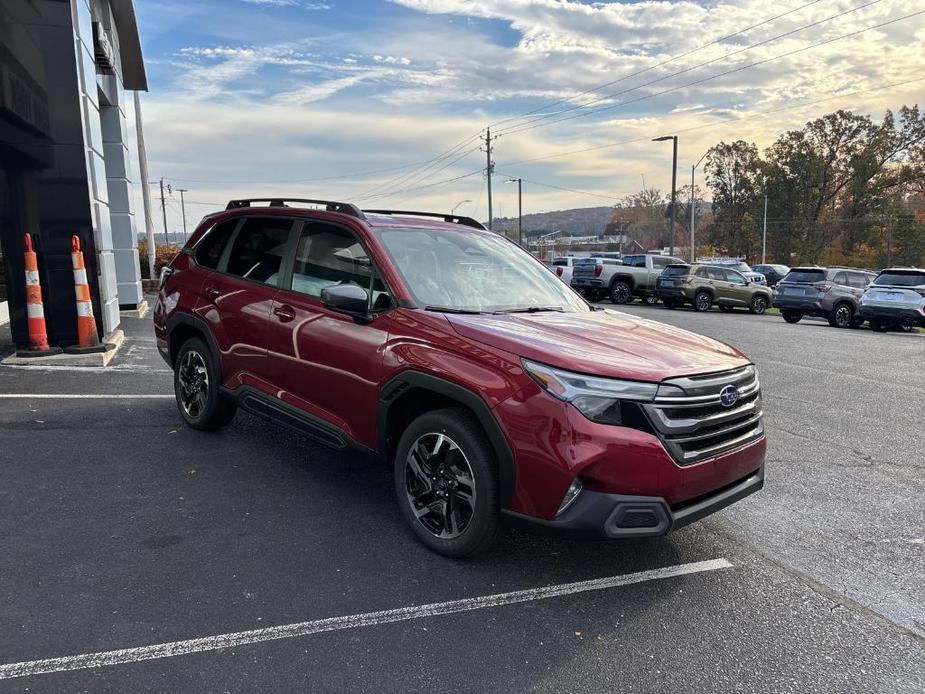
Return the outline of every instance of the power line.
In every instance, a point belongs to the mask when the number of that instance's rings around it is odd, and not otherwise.
[[[599,198],[613,201],[619,199],[619,196],[609,196],[597,193],[576,189],[549,184],[533,180],[508,174],[500,174],[503,176],[510,178],[520,178],[525,182],[547,188],[559,190],[576,193]]]
[[[403,190],[411,189],[419,183],[428,179],[459,162],[478,150],[478,145],[459,154],[435,169],[420,173],[413,177],[401,183]],[[400,191],[394,189],[390,189],[371,195],[361,195],[358,199],[368,202],[373,200],[390,197]]]
[[[511,134],[570,120],[618,108],[650,99],[701,84],[765,64],[831,43],[856,36],[867,32],[900,22],[925,13],[924,9],[891,20],[824,40],[741,66],[734,68],[687,83],[600,108],[541,123],[525,124],[505,132]],[[879,2],[883,0],[873,0]]]
[[[681,134],[714,127],[726,123],[748,121],[757,118],[761,118],[785,111],[810,106],[840,98],[845,98],[906,85],[922,81],[925,77],[911,79],[847,93],[835,94],[823,98],[791,105],[742,117],[733,117],[686,128],[673,130],[674,133]],[[503,165],[509,166],[553,159],[641,142],[649,142],[652,138],[651,134],[601,145],[563,152],[557,154],[518,160],[507,162]]]
[[[518,115],[493,123],[492,127],[505,123],[520,119],[556,105],[593,93],[661,67],[732,38],[740,35],[816,4],[825,0],[813,0],[805,4],[734,32],[721,37],[683,53],[677,54],[654,65],[623,76],[619,78],[586,90],[571,97],[563,98]]]

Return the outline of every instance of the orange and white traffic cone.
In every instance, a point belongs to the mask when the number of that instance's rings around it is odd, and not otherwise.
[[[92,302],[80,241],[78,235],[72,235],[72,265],[74,274],[77,316],[78,344],[67,348],[65,352],[75,354],[83,354],[99,352],[105,352],[107,348],[100,343],[93,311]]]
[[[17,351],[16,356],[21,357],[32,357],[45,356],[60,353],[60,348],[51,347],[48,342],[38,267],[37,255],[34,249],[31,235],[27,233],[24,237],[24,256],[26,299],[27,329],[31,348]]]

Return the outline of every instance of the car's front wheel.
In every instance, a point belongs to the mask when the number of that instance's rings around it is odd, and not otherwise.
[[[224,397],[220,391],[220,366],[214,359],[205,341],[200,338],[191,338],[182,345],[176,358],[174,370],[174,384],[176,401],[181,415],[190,427],[202,430],[215,430],[227,424],[235,415],[236,405]]]
[[[394,461],[394,482],[397,499],[403,515],[417,538],[432,551],[455,558],[470,557],[487,549],[493,542],[499,523],[497,464],[493,450],[477,420],[467,410],[451,408],[425,413],[411,423],[400,439]]]
[[[762,295],[757,295],[751,300],[750,312],[757,315],[761,315],[765,313],[768,305],[767,298]]]

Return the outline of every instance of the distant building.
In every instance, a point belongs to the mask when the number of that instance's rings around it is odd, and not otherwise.
[[[23,258],[23,233],[32,233],[37,240],[49,340],[60,347],[76,343],[76,306],[70,256],[72,235],[77,234],[83,247],[97,324],[102,337],[120,324],[120,309],[136,309],[142,300],[133,199],[133,147],[127,135],[126,115],[132,113],[131,97],[124,91],[148,89],[132,0],[1,0],[0,5],[0,256],[0,321],[8,312],[14,341],[22,347],[27,344]]]

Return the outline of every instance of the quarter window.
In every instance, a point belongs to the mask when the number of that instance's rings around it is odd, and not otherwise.
[[[279,273],[294,220],[283,218],[248,218],[238,232],[232,245],[227,261],[226,272],[239,277],[275,286],[279,286]]]
[[[208,231],[205,236],[196,246],[194,257],[200,266],[211,269],[217,269],[223,252],[228,240],[240,221],[238,217],[218,224]]]

